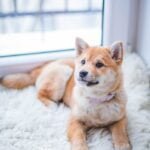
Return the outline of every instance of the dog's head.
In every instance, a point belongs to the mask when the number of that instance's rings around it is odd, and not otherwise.
[[[123,57],[123,46],[121,42],[117,42],[113,43],[110,47],[90,47],[86,42],[79,38],[76,39],[76,44],[77,56],[75,68],[75,79],[76,83],[82,86],[91,87],[96,87],[106,88],[112,86],[117,80],[120,73],[120,67],[122,63]]]

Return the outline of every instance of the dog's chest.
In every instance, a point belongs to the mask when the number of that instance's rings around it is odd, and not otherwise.
[[[84,122],[87,126],[102,126],[107,125],[114,122],[115,121],[119,120],[122,116],[123,115],[122,112],[120,104],[118,104],[115,100],[111,100],[110,102],[97,103],[93,104],[94,103],[90,104],[92,103],[87,99],[83,97],[80,97],[80,101],[77,101],[77,102],[73,110],[73,114],[79,119]]]

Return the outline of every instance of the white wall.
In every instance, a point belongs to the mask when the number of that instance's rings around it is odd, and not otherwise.
[[[104,45],[110,44],[115,41],[118,40],[120,40],[124,42],[124,47],[125,45],[126,50],[134,50],[135,40],[136,30],[136,26],[137,16],[135,12],[136,12],[138,5],[138,0],[116,0],[112,1],[108,0],[105,0],[105,10],[104,17],[105,15],[104,24]]]
[[[137,40],[136,47],[137,51],[141,56],[150,69],[150,0],[140,0],[139,3],[139,14],[138,27]]]
[[[112,1],[108,0],[105,0],[105,4],[104,31],[104,45],[107,44],[111,44],[113,41],[120,40],[124,42],[125,49],[129,51],[134,51],[138,52],[150,69],[150,0],[123,0],[125,1],[117,0]]]
[[[106,0],[105,8],[105,12],[104,35],[104,45],[106,44],[110,44],[116,40],[122,40],[126,45],[128,30],[128,21],[127,23],[129,16],[129,0],[122,1],[118,0],[113,1]]]

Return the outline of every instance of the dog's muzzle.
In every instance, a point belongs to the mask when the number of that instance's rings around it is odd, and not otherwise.
[[[83,78],[81,78],[77,80],[79,81],[79,82],[83,84],[86,84],[87,86],[91,86],[99,84],[99,81],[89,81]]]

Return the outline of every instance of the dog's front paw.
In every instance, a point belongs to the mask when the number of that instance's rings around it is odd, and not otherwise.
[[[75,143],[77,144],[72,144],[71,149],[72,150],[88,150],[88,147],[86,143]]]
[[[131,150],[132,149],[130,144],[128,143],[119,143],[114,145],[115,149],[116,150]]]

